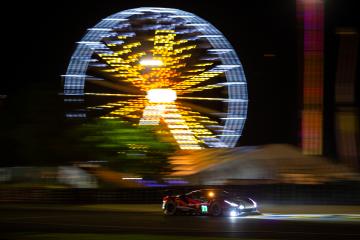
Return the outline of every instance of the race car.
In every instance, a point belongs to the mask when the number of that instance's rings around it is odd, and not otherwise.
[[[170,195],[164,197],[162,207],[164,215],[175,215],[179,213],[186,213],[194,215],[204,215],[219,216],[224,215],[233,217],[248,214],[255,214],[259,213],[257,209],[257,203],[253,199],[249,198],[242,198],[228,192],[224,190],[218,189],[200,189],[185,194],[179,195],[174,196]]]

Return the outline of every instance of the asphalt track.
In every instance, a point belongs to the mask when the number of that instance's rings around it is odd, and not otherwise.
[[[360,239],[360,214],[338,214],[334,215],[328,214],[273,214],[265,213],[258,216],[236,217],[181,216],[168,217],[161,214],[161,212],[129,212],[60,210],[40,209],[6,209],[2,208],[0,211],[0,227],[1,232],[0,239],[5,239],[8,234],[23,232],[66,233],[101,233],[105,234],[112,233],[163,234],[167,235],[202,236],[243,237],[249,238],[272,239]]]

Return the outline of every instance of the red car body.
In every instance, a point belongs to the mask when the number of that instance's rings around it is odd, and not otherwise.
[[[255,201],[250,198],[242,198],[235,195],[229,193],[223,190],[215,189],[201,189],[184,194],[180,195],[168,195],[163,198],[163,204],[162,208],[165,215],[174,215],[178,213],[187,213],[197,215],[210,215],[217,216],[224,215],[237,216],[246,213],[253,213],[257,212],[257,205]]]

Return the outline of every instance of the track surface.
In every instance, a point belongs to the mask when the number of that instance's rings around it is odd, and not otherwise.
[[[168,217],[156,212],[149,213],[135,212],[81,211],[42,210],[36,209],[0,209],[0,224],[2,239],[6,239],[7,234],[23,232],[30,232],[93,233],[128,233],[180,235],[238,237],[257,238],[294,239],[360,239],[360,215],[336,215],[302,214],[264,214],[259,216],[241,217],[232,218],[228,217],[186,216],[180,216]]]

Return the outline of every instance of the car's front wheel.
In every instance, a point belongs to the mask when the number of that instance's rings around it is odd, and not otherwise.
[[[176,203],[173,201],[169,201],[165,204],[164,213],[164,214],[170,216],[175,215],[177,210],[176,207]]]
[[[221,216],[222,214],[222,208],[220,203],[216,201],[214,202],[210,205],[210,214],[213,216],[218,217],[216,216]]]

